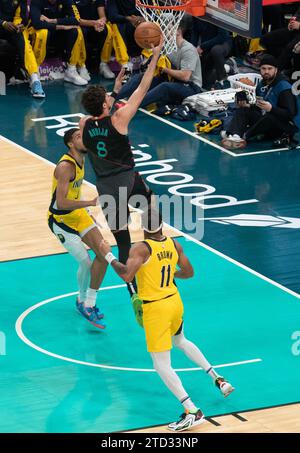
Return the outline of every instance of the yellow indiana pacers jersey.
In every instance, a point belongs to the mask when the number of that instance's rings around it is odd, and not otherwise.
[[[84,165],[81,167],[75,159],[69,154],[64,154],[59,161],[58,164],[64,161],[72,162],[75,166],[75,178],[69,182],[68,192],[66,198],[69,200],[80,200],[81,196],[81,192],[82,184],[84,177]],[[53,174],[52,189],[52,198],[49,210],[52,214],[63,215],[73,211],[58,210],[56,199],[56,195],[57,181]]]
[[[151,254],[147,262],[143,264],[136,274],[136,278],[139,297],[143,300],[154,301],[166,298],[177,292],[177,288],[174,282],[174,276],[178,259],[178,254],[174,243],[172,239],[167,237],[161,241],[157,241],[152,239],[148,239],[144,241],[148,245],[151,250]]]

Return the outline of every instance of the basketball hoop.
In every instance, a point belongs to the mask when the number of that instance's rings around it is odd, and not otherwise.
[[[164,37],[165,38],[163,50],[164,54],[169,54],[177,49],[176,40],[176,33],[181,20],[188,6],[191,2],[191,0],[136,0],[136,6],[146,21],[153,22],[160,26]]]

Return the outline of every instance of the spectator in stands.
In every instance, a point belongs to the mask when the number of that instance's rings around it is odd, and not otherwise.
[[[136,26],[144,20],[140,13],[136,8],[135,4],[135,0],[108,0],[106,7],[106,11],[108,19],[110,22],[117,25],[124,40],[127,47],[128,54],[131,56],[136,56],[140,54],[141,50],[134,40],[134,33]]]
[[[170,60],[175,69],[164,67],[161,70],[161,76],[154,77],[153,81],[147,94],[141,104],[141,108],[154,103],[161,105],[170,104],[181,104],[182,100],[187,97],[201,92],[202,83],[201,64],[196,48],[190,43],[183,38],[186,25],[184,19],[180,24],[176,35],[177,47],[177,51],[169,55]],[[122,87],[117,96],[117,99],[127,98],[133,93],[138,86],[143,75],[138,74],[132,76],[126,84]],[[173,81],[165,81],[166,76],[171,77]]]
[[[290,63],[294,46],[300,41],[300,9],[299,7],[294,16],[293,20],[290,21],[288,27],[277,29],[266,34],[261,38],[260,42],[266,49],[268,53],[278,58],[278,63],[279,71],[290,67]]]
[[[78,9],[80,16],[80,23],[84,36],[88,62],[95,48],[98,56],[97,61],[100,73],[104,77],[108,79],[113,79],[115,76],[107,64],[109,60],[105,62],[102,60],[103,48],[107,39],[110,39],[108,31],[107,20],[105,12],[105,0],[73,0]],[[107,47],[110,44],[106,44]]]
[[[201,57],[203,74],[203,84],[205,88],[210,89],[213,85],[215,89],[221,89],[228,88],[230,85],[227,79],[227,73],[225,69],[225,63],[226,59],[230,54],[232,47],[232,37],[230,32],[202,20],[196,17],[193,17],[192,43],[197,49],[198,53]]]
[[[21,31],[20,27],[13,24],[13,20],[16,9],[18,5],[18,1],[0,0],[0,71],[4,72],[8,81],[14,73],[16,53],[15,46],[15,42],[16,34]]]
[[[118,62],[121,67],[125,69],[126,73],[126,77],[129,78],[132,72],[133,65],[131,64],[129,56],[125,42],[120,32],[119,27],[117,24],[107,21],[106,25],[108,33],[108,36],[104,44],[103,50],[101,54],[102,65],[106,64],[106,68],[108,68],[107,64],[111,60],[112,52],[114,52],[116,61]],[[100,73],[107,78],[113,78],[111,77],[107,77],[107,71],[101,70]],[[102,67],[105,69],[105,66]]]
[[[291,84],[278,72],[278,63],[274,57],[266,54],[262,59],[260,68],[262,77],[262,81],[258,85],[256,91],[257,100],[256,105],[250,105],[244,100],[242,101],[226,131],[221,132],[222,137],[230,142],[235,143],[239,142],[260,136],[265,136],[273,139],[277,139],[276,144],[290,146],[294,144],[294,135],[300,127],[300,116],[299,103],[297,97],[292,93]]]
[[[32,26],[30,17],[31,13],[31,5],[25,0],[20,0],[18,8],[16,10],[13,22],[15,26],[20,28],[20,32],[16,36],[16,42],[18,49],[21,65],[26,71],[28,73],[32,96],[38,98],[44,98],[45,96],[40,80],[39,71],[39,66],[43,60],[40,53],[37,49],[39,49],[39,43],[44,39],[43,30],[35,31]]]
[[[31,77],[35,77],[34,81],[39,83],[35,83],[35,97],[45,97],[39,81],[37,79],[38,69],[46,57],[47,46],[48,40],[53,39],[59,42],[59,47],[65,50],[65,56],[67,63],[67,69],[65,72],[65,81],[78,85],[86,85],[90,78],[85,65],[86,55],[83,34],[79,26],[80,22],[80,18],[78,10],[72,0],[31,0],[29,17],[28,15],[27,0],[21,0],[21,4],[20,19],[25,26],[22,38],[19,43],[21,56],[26,54],[25,63],[26,69]]]

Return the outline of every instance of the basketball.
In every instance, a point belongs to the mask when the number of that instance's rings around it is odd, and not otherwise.
[[[154,47],[158,45],[160,41],[161,33],[162,33],[160,27],[156,24],[152,22],[142,22],[136,27],[134,35],[135,40],[138,45],[142,48],[151,48],[151,43]]]

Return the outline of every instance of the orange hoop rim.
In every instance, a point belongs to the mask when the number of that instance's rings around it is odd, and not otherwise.
[[[141,3],[140,0],[136,0],[136,5],[140,7],[140,8],[162,10],[166,10],[181,11],[185,10],[187,6],[191,3],[192,0],[188,0],[183,3],[182,5],[171,6],[166,6],[152,5]]]

